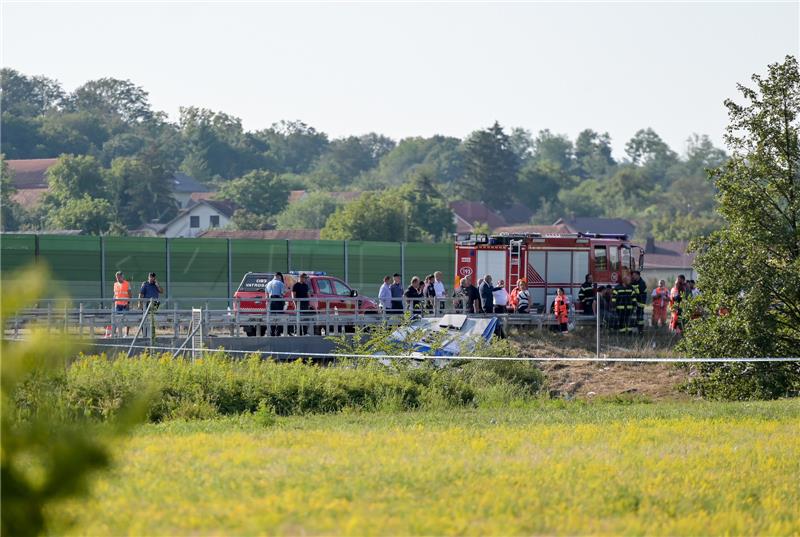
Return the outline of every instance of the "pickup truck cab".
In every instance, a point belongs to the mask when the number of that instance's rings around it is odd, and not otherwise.
[[[291,298],[291,289],[301,273],[307,274],[308,278],[310,306],[312,311],[322,313],[352,314],[357,313],[377,314],[379,310],[377,303],[367,297],[359,297],[358,292],[340,279],[318,271],[292,271],[284,274],[284,282],[286,286],[284,312],[293,312],[297,308]],[[267,309],[266,285],[275,277],[273,272],[247,272],[234,295],[234,310],[239,312],[240,316],[249,314],[263,318]],[[255,336],[256,326],[245,326],[244,329],[248,336]],[[262,326],[261,331],[263,335],[267,327]]]

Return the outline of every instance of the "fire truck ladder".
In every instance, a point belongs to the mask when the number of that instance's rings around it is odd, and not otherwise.
[[[508,281],[509,288],[516,286],[518,280],[524,277],[526,271],[523,265],[521,244],[522,246],[522,240],[511,240],[509,243],[510,247],[509,260],[510,265],[509,268],[509,283]]]

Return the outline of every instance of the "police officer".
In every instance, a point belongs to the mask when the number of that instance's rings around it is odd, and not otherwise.
[[[637,306],[637,293],[631,285],[629,275],[624,275],[621,282],[614,287],[612,291],[612,306],[616,313],[616,323],[618,331],[623,334],[632,333],[631,321],[634,317],[634,311]]]
[[[631,285],[636,295],[637,301],[637,306],[635,312],[635,317],[638,333],[643,335],[644,327],[644,310],[647,299],[647,285],[641,277],[640,271],[636,270],[631,272],[632,276]]]

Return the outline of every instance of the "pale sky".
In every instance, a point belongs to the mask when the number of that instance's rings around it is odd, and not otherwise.
[[[70,91],[89,79],[109,76],[131,80],[149,92],[152,105],[176,120],[179,106],[195,105],[240,116],[247,130],[265,128],[282,119],[300,119],[334,137],[375,131],[396,138],[442,134],[462,137],[497,120],[506,127],[519,126],[535,132],[544,127],[574,138],[584,127],[611,133],[617,158],[622,156],[624,144],[639,128],[652,127],[676,150],[682,152],[690,133],[708,134],[720,146],[727,119],[722,100],[736,96],[736,82],[749,82],[750,75],[800,49],[800,2],[688,3],[603,2],[581,3],[504,2],[487,3],[359,2],[298,3],[250,2],[13,2],[2,0],[2,65],[30,75],[41,74],[57,79]]]

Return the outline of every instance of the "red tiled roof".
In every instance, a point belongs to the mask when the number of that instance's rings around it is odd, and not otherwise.
[[[25,209],[30,209],[38,205],[42,198],[48,190],[48,188],[25,188],[19,189],[11,196],[11,199]]]
[[[46,188],[48,185],[45,173],[52,166],[57,162],[58,158],[49,158],[45,159],[18,159],[6,160],[7,165],[12,172],[12,184],[18,189],[41,188]]]
[[[468,232],[472,230],[472,226],[477,222],[489,224],[488,225],[491,230],[501,226],[506,226],[507,223],[504,218],[486,206],[483,202],[467,201],[454,201],[448,205],[457,218],[457,232]]]
[[[218,192],[192,192],[190,195],[190,199],[193,201],[198,201],[212,199]]]
[[[645,269],[652,268],[687,268],[692,266],[695,257],[695,253],[687,253],[688,241],[653,241],[652,246],[646,249],[645,256]]]
[[[301,229],[279,230],[226,230],[212,229],[201,234],[200,237],[207,238],[257,239],[264,240],[320,240],[320,229]]]

